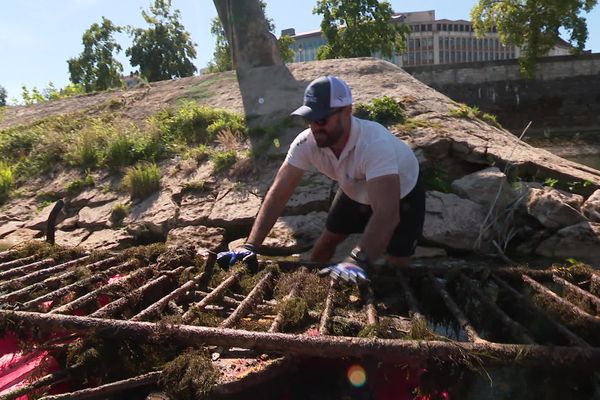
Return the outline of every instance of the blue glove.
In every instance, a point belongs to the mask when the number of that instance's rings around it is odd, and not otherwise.
[[[220,267],[224,269],[227,269],[233,265],[238,262],[242,262],[246,264],[249,270],[253,273],[257,272],[258,268],[258,263],[256,253],[256,249],[254,245],[246,244],[241,247],[233,250],[217,253],[217,262]]]
[[[329,275],[335,280],[339,278],[346,282],[350,283],[359,284],[368,283],[369,279],[364,269],[353,263],[349,262],[343,262],[334,264],[322,269],[317,273],[322,276]]]

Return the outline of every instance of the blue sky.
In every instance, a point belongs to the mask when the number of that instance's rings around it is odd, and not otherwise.
[[[100,22],[103,15],[117,25],[132,25],[136,27],[147,27],[141,16],[141,8],[147,9],[152,0],[19,0],[3,2],[0,17],[0,84],[8,91],[8,99],[21,100],[21,86],[25,85],[30,89],[36,87],[41,90],[51,82],[59,89],[70,83],[66,60],[79,55],[83,49],[81,42],[82,33],[92,24]],[[182,22],[197,44],[197,58],[194,62],[198,69],[205,67],[212,57],[214,40],[210,32],[210,21],[217,15],[213,2],[209,0],[172,0],[173,7],[181,11]],[[320,23],[320,17],[311,13],[317,0],[267,0],[267,15],[274,20],[277,36],[282,29],[294,27],[297,33],[317,29]],[[395,12],[435,10],[437,19],[469,19],[469,13],[476,0],[391,0]],[[600,5],[587,15],[589,36],[586,48],[600,53]],[[124,54],[124,49],[130,46],[129,38],[124,35],[116,38],[123,48],[118,58],[124,65],[124,73],[128,73],[131,69]]]

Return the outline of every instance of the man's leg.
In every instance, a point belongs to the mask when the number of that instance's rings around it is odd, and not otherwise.
[[[314,246],[310,257],[310,261],[316,262],[325,263],[329,262],[335,253],[336,248],[338,244],[345,240],[348,235],[344,234],[333,233],[327,229],[325,229],[320,236],[316,242]]]

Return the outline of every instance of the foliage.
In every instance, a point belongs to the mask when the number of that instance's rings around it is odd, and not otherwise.
[[[154,122],[162,133],[169,140],[177,140],[182,141],[187,145],[205,144],[213,141],[221,130],[227,129],[235,133],[246,134],[247,129],[243,116],[220,109],[215,109],[199,105],[193,101],[184,101],[180,107],[175,111],[171,110],[163,110],[154,117]]]
[[[81,192],[84,189],[90,187],[94,187],[95,183],[93,177],[88,174],[82,179],[77,179],[72,181],[66,186],[67,192],[70,196],[74,196]]]
[[[110,221],[111,221],[116,224],[120,224],[127,215],[129,214],[130,208],[129,206],[125,204],[120,203],[113,206],[110,216]]]
[[[35,86],[30,91],[24,84],[22,87],[22,97],[24,105],[29,105],[37,103],[69,97],[86,93],[83,85],[71,83],[66,86],[62,89],[57,89],[52,82],[49,82],[48,87],[40,91]]]
[[[237,153],[233,150],[226,151],[216,151],[211,153],[209,157],[213,164],[213,172],[217,173],[231,166],[235,163],[237,159]]]
[[[122,182],[124,188],[129,192],[132,199],[143,199],[155,192],[159,190],[161,173],[160,168],[157,164],[144,162],[128,168]]]
[[[329,44],[318,48],[317,59],[361,57],[368,57],[378,52],[385,57],[390,58],[396,53],[404,52],[409,29],[406,25],[393,23],[392,18],[394,13],[389,2],[372,0],[349,1],[345,0],[318,0],[317,5],[313,10],[313,14],[324,15],[321,24],[321,29]]]
[[[220,373],[212,363],[209,357],[204,351],[192,349],[188,349],[173,360],[169,362],[165,365],[160,378],[159,383],[172,398],[181,399],[185,400],[190,399],[205,398],[211,392],[212,388],[217,382]]]
[[[233,69],[233,65],[231,57],[231,48],[221,21],[217,16],[211,22],[211,33],[215,38],[216,41],[212,59],[207,66],[208,72],[221,72],[228,71]],[[292,49],[293,39],[287,35],[283,35],[278,40],[279,51],[283,62],[292,62],[294,59],[294,52]],[[266,4],[263,0],[259,0],[259,4],[265,14],[268,31],[273,32],[275,28],[274,21],[266,16]]]
[[[354,113],[357,117],[376,121],[382,124],[387,125],[397,123],[403,123],[406,119],[405,111],[397,101],[387,95],[382,97],[373,99],[370,104],[361,103],[357,103],[354,109]]]
[[[579,52],[583,50],[588,34],[586,20],[582,13],[589,12],[597,4],[597,0],[566,1],[561,0],[479,0],[471,11],[471,17],[475,31],[480,37],[493,27],[497,28],[502,43],[521,47],[523,51],[520,61],[522,70],[525,76],[532,77],[535,70],[536,61],[547,53],[558,42],[560,29],[570,33],[569,42],[575,46],[574,51]]]
[[[146,29],[136,28],[129,28],[133,38],[132,46],[126,50],[126,54],[130,59],[130,65],[139,66],[141,74],[150,82],[171,79],[177,77],[193,76],[197,69],[191,61],[196,57],[196,45],[180,21],[180,11],[176,9],[171,14],[171,0],[155,0],[153,4],[149,7],[149,11],[142,10],[142,16],[150,27]]]
[[[125,128],[111,125],[106,127],[106,134],[108,142],[105,147],[102,164],[113,171],[117,171],[124,167],[132,165],[140,160],[155,161],[159,159],[165,155],[166,151],[165,145],[157,135],[154,135],[149,131],[142,132],[136,125],[130,125]]]
[[[122,28],[114,24],[109,20],[103,17],[100,25],[96,23],[92,24],[89,29],[84,32],[82,39],[84,50],[78,57],[67,60],[70,76],[70,82],[77,84],[82,84],[86,92],[100,91],[115,87],[120,87],[122,84],[121,80],[122,64],[114,58],[113,53],[119,53],[122,47],[113,39],[113,34],[122,31]]]
[[[0,84],[0,106],[6,106],[7,102],[7,93],[6,89],[2,86]]]
[[[442,169],[436,167],[424,169],[422,172],[424,182],[426,190],[435,190],[444,193],[450,193],[452,192],[450,180],[446,172]]]
[[[488,123],[493,126],[500,127],[500,126],[495,115],[487,113],[481,111],[475,106],[471,107],[465,104],[459,104],[458,107],[454,108],[449,111],[450,115],[457,118],[474,119],[478,118]]]
[[[8,164],[4,162],[0,162],[0,204],[4,202],[9,197],[10,191],[14,183],[13,173],[12,168]]]

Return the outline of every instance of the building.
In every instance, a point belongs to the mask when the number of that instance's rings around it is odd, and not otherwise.
[[[515,46],[505,46],[500,42],[499,35],[495,29],[488,31],[484,38],[478,38],[473,30],[472,23],[466,20],[435,20],[435,10],[424,11],[399,13],[393,17],[394,23],[403,23],[409,26],[411,30],[407,42],[407,49],[405,53],[394,55],[390,61],[400,66],[412,66],[512,59],[518,58],[521,50]],[[317,48],[327,43],[320,30],[296,34],[294,29],[288,29],[281,32],[290,35],[294,40],[293,47],[296,62],[316,60]],[[548,55],[564,55],[569,54],[569,45],[563,42],[553,48]]]

